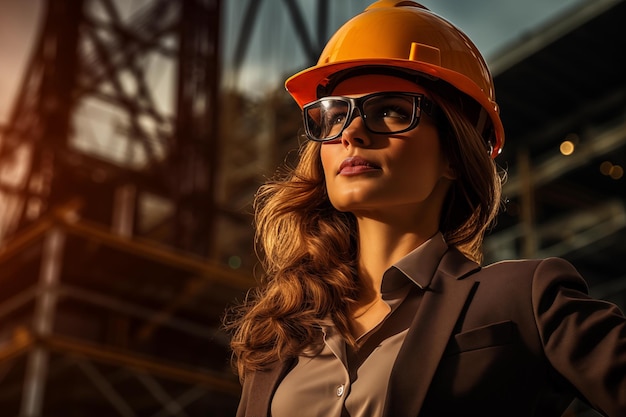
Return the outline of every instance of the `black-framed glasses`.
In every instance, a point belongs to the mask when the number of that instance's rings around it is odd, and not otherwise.
[[[340,96],[331,96],[322,98],[303,106],[303,116],[306,135],[310,140],[322,142],[330,141],[339,137],[356,116],[356,109],[363,120],[364,126],[369,132],[377,134],[395,134],[405,132],[413,129],[419,124],[421,113],[432,114],[434,103],[422,94],[402,92],[378,92],[355,98]]]

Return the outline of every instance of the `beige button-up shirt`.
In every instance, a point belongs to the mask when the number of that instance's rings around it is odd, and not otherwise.
[[[381,290],[383,299],[390,307],[390,312],[377,326],[357,339],[360,348],[355,352],[348,346],[331,322],[321,323],[324,342],[322,351],[313,356],[302,355],[292,370],[287,374],[278,387],[272,400],[271,417],[315,416],[332,417],[372,417],[382,415],[389,377],[396,357],[403,342],[422,295],[419,276],[433,276],[447,247],[442,235],[438,233],[392,266],[384,273]]]

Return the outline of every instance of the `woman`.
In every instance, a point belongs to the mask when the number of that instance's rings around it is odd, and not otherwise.
[[[232,349],[244,390],[237,416],[526,416],[560,416],[576,396],[608,416],[626,416],[626,319],[615,305],[587,297],[585,282],[567,261],[556,259],[504,262],[481,268],[481,241],[499,206],[501,181],[493,160],[503,146],[504,138],[489,71],[478,50],[459,29],[414,2],[381,0],[344,25],[327,44],[317,65],[287,79],[286,88],[302,108],[308,142],[303,146],[298,166],[261,187],[255,200],[257,240],[267,276],[227,325],[233,330]]]

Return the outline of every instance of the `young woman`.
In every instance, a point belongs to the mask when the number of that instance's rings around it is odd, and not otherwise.
[[[588,297],[586,284],[569,262],[559,259],[515,261],[480,267],[482,238],[499,207],[501,180],[493,160],[503,146],[504,137],[488,68],[472,42],[453,25],[412,1],[381,0],[345,24],[328,43],[317,65],[287,79],[286,88],[303,109],[304,129],[309,140],[303,145],[298,166],[261,187],[255,200],[257,241],[266,273],[260,285],[227,324],[233,332],[232,350],[244,388],[237,416],[337,416],[484,416],[560,416],[576,396],[607,416],[626,416],[626,319],[615,305]]]

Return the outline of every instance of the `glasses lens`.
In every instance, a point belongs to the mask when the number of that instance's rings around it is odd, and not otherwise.
[[[402,131],[408,128],[412,123],[415,116],[416,110],[415,102],[417,98],[414,96],[388,94],[367,98],[362,105],[366,127],[371,131],[375,133],[394,133]]]
[[[348,117],[349,101],[338,98],[328,98],[319,100],[309,105],[305,108],[305,117],[307,133],[311,139],[318,140],[324,140],[332,138],[339,135],[342,131]]]
[[[305,106],[304,110],[305,128],[310,139],[319,141],[332,140],[339,136],[350,121],[353,109],[351,103],[359,109],[359,113],[363,118],[366,128],[371,132],[385,134],[397,133],[413,128],[417,123],[417,101],[419,96],[400,93],[377,93],[356,99],[341,97],[333,97],[323,98]]]

